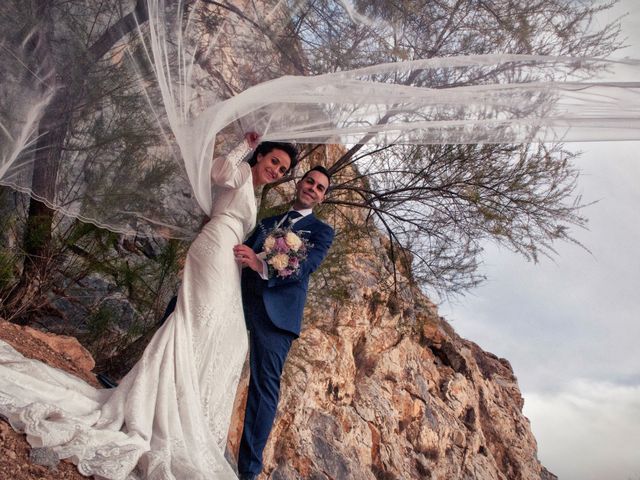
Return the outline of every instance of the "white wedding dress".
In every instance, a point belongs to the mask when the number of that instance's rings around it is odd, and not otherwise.
[[[140,360],[115,389],[96,389],[78,378],[23,356],[6,343],[0,341],[0,412],[18,431],[25,432],[31,445],[52,447],[60,458],[71,458],[82,474],[99,478],[117,479],[138,478],[187,480],[206,479],[235,479],[236,475],[223,456],[237,385],[248,347],[248,342],[241,302],[240,270],[231,251],[255,225],[256,208],[249,164],[230,157],[214,160],[212,180],[218,187],[210,220],[189,248],[176,310],[154,336]]]

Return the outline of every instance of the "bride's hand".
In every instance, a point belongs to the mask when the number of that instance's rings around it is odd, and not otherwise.
[[[258,145],[260,142],[261,135],[256,132],[247,132],[245,135],[245,139],[251,149],[255,149]]]
[[[263,265],[261,261],[258,257],[256,253],[249,247],[245,245],[236,245],[233,249],[235,258],[237,262],[241,264],[242,266],[246,266],[259,273],[263,270]]]

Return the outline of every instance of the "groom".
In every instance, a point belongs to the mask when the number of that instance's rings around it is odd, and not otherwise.
[[[286,358],[293,341],[299,336],[307,293],[310,274],[316,270],[326,255],[334,237],[333,229],[315,217],[311,210],[323,201],[330,184],[330,174],[324,167],[317,166],[306,172],[297,185],[295,199],[289,212],[262,220],[244,245],[237,245],[234,249],[235,258],[244,266],[242,277],[242,292],[246,323],[250,333],[250,379],[243,431],[238,460],[238,468],[241,480],[251,480],[256,478],[262,470],[262,454],[274,421],[279,397],[280,379]],[[265,237],[275,227],[287,227],[309,241],[309,247],[306,259],[301,262],[298,271],[293,275],[283,278],[268,272],[266,263],[256,255],[262,251]]]

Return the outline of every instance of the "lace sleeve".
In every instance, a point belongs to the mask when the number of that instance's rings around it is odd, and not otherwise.
[[[214,158],[212,162],[211,175],[212,184],[232,188],[237,188],[243,184],[251,173],[251,168],[248,163],[242,161],[252,150],[246,141],[243,141],[226,156]]]

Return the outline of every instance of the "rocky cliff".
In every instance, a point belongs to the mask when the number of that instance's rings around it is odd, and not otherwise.
[[[368,253],[352,253],[317,274],[315,290],[329,289],[327,295],[315,295],[309,303],[305,329],[294,346],[285,369],[279,414],[265,454],[265,478],[282,480],[307,479],[443,479],[506,479],[556,479],[541,465],[536,456],[536,444],[527,419],[522,413],[523,400],[509,362],[482,350],[479,346],[458,336],[430,301],[401,276],[397,291],[392,285],[393,269],[384,255],[383,239]],[[74,339],[66,339],[2,323],[2,337],[27,354],[92,381],[90,357]],[[77,478],[65,463],[56,473],[29,463],[26,442],[0,422],[3,447],[0,471],[16,478]],[[245,391],[240,389],[237,412],[230,434],[231,450],[236,448]],[[337,294],[325,280],[340,277],[349,282]]]
[[[74,374],[97,387],[99,385],[91,371],[94,366],[93,359],[87,350],[73,337],[49,334],[27,327],[21,327],[0,319],[0,339],[8,343],[23,354]],[[31,449],[24,435],[18,434],[4,421],[0,420],[0,479],[25,480],[39,479],[44,480],[78,480],[86,478],[79,473],[74,465],[68,462],[57,462],[40,449]]]
[[[265,453],[265,472],[260,480],[339,479],[402,480],[406,479],[475,480],[550,480],[556,478],[538,462],[536,444],[527,418],[522,414],[523,401],[510,362],[484,351],[472,342],[459,337],[424,294],[412,282],[407,266],[390,260],[390,243],[363,219],[347,228],[341,226],[346,215],[355,215],[329,207],[320,212],[339,232],[329,257],[314,276],[302,336],[294,343],[283,377],[279,413]],[[4,323],[0,328],[2,337],[26,353],[92,381],[92,361],[75,339],[65,339]],[[4,478],[77,478],[64,462],[56,474],[28,462],[28,446],[7,425],[0,421],[0,438],[3,442],[0,470]],[[236,413],[230,432],[230,453],[237,450],[246,385],[246,376],[236,402]],[[291,192],[278,193],[286,198]]]
[[[355,247],[342,245],[339,236],[335,249],[340,258],[339,262],[328,261],[327,267],[316,275],[314,288],[317,293],[310,301],[304,331],[293,347],[284,373],[279,412],[266,452],[266,478],[281,480],[308,479],[398,480],[403,479],[493,479],[516,480],[557,478],[541,465],[536,456],[537,447],[528,420],[522,413],[523,400],[509,362],[483,350],[477,345],[460,337],[438,313],[436,307],[398,271],[394,272],[399,283],[393,288],[393,266],[385,253],[388,246],[381,237]],[[335,281],[342,277],[342,287],[336,296]]]

